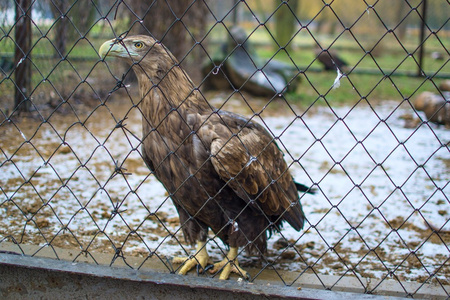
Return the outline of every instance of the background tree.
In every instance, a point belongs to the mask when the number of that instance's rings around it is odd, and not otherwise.
[[[15,84],[16,88],[15,93],[15,100],[14,107],[20,111],[30,111],[31,107],[31,103],[29,97],[31,90],[31,80],[32,76],[31,67],[31,53],[30,55],[32,38],[31,23],[32,17],[31,0],[16,0],[15,15],[16,22],[15,29],[15,43],[14,65],[16,66],[15,73]]]
[[[93,24],[96,16],[96,11],[97,1],[89,0],[47,0],[54,20],[55,20],[55,26],[53,38],[53,43],[57,51],[57,56],[64,57],[67,53],[67,45],[76,41],[85,34]]]
[[[50,3],[50,7],[52,15],[55,20],[55,29],[54,36],[55,36],[53,44],[55,47],[57,52],[57,56],[61,56],[61,57],[65,56],[66,52],[67,36],[68,38],[67,31],[67,19],[61,17],[66,14],[69,3],[68,1],[61,0],[57,0]]]
[[[200,48],[206,48],[205,42],[202,42],[202,47],[194,47],[196,42],[201,40],[205,36],[208,11],[207,7],[203,1],[185,0],[158,0],[152,1],[138,0],[131,3],[133,9],[136,17],[143,21],[135,23],[143,25],[132,28],[135,33],[151,35],[168,47],[178,60],[182,62],[183,67],[187,70],[194,80],[199,80],[201,75],[199,66],[202,64],[205,54]],[[189,59],[183,60],[188,55]]]
[[[282,4],[277,11],[274,16],[275,20],[275,36],[280,47],[292,46],[288,44],[293,37],[296,28],[299,23],[295,15],[296,15],[299,6],[300,0],[293,0]]]
[[[406,33],[408,23],[405,17],[409,11],[409,7],[405,1],[398,1],[397,5],[396,6],[396,13],[394,17],[395,24],[393,25],[398,26],[398,28],[397,32],[399,39],[404,40]]]

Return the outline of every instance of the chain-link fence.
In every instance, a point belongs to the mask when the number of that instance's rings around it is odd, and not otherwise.
[[[251,245],[269,235],[267,249],[250,256],[239,246],[239,263],[256,283],[265,272],[275,273],[275,280],[290,286],[311,275],[330,290],[348,277],[356,278],[367,293],[376,293],[384,281],[395,280],[407,296],[414,297],[431,284],[446,298],[450,293],[450,201],[448,197],[450,160],[449,47],[450,38],[449,1],[402,0],[357,1],[347,0],[325,1],[98,1],[88,0],[60,1],[0,0],[0,77],[0,249],[36,256],[45,255],[60,259],[60,249],[72,249],[72,261],[85,260],[99,264],[99,257],[113,265],[120,262],[138,270],[150,261],[159,261],[169,273],[181,269],[171,258],[194,255],[195,249],[185,242],[183,231],[190,223],[212,225],[196,219],[211,202],[230,219],[222,228],[208,231],[205,247],[213,261],[223,260],[233,235],[226,230],[244,231],[262,221],[264,230],[243,244]],[[212,113],[179,144],[171,147],[160,123],[154,124],[144,100],[157,89],[171,95],[179,93],[180,87],[163,83],[171,74],[159,74],[158,81],[149,74],[150,87],[143,91],[133,71],[140,65],[138,60],[132,68],[121,60],[100,57],[98,50],[103,43],[119,36],[118,45],[136,33],[154,36],[170,49],[194,82],[188,94],[208,101]],[[239,126],[222,146],[223,150],[235,137],[252,153],[244,131],[259,122],[272,136],[234,175],[228,173],[237,161],[222,161],[227,174],[216,175],[211,167],[208,179],[200,169],[213,164],[218,155],[199,139],[200,131],[217,117],[229,118],[228,110],[245,116]],[[307,221],[299,232],[286,223],[283,229],[266,233],[291,210],[268,214],[261,195],[290,175],[316,194],[298,193]],[[162,170],[169,167],[169,156],[181,160],[180,151],[193,151],[202,144],[212,154],[204,160],[185,161],[178,172],[171,171],[171,180],[162,179]],[[245,184],[260,184],[257,173],[250,176],[247,183],[238,182],[252,163],[264,174],[273,177],[267,186],[258,186],[259,197],[243,191]],[[276,178],[270,169],[281,162],[262,159],[262,154],[276,143],[283,152],[286,166]],[[162,120],[189,125],[183,113],[186,96]],[[151,161],[150,142],[167,154],[163,159]],[[239,194],[240,204],[224,208],[223,195],[236,200]],[[179,203],[195,203],[201,207],[197,213],[182,207]],[[288,192],[282,189],[272,202],[280,201]],[[255,215],[244,222],[240,217],[251,211]],[[182,199],[176,198],[179,190],[184,190]],[[412,289],[405,281],[418,283]],[[173,129],[171,137],[182,135]],[[208,272],[200,276],[219,276]],[[366,279],[378,282],[368,285]]]

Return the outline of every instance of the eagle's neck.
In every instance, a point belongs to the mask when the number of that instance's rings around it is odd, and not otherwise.
[[[211,109],[206,101],[195,87],[192,81],[186,73],[177,64],[167,69],[157,68],[150,66],[143,67],[135,66],[135,72],[138,77],[141,100],[140,106],[143,114],[144,122],[149,124],[153,128],[157,127],[168,115],[176,111],[177,115],[184,118],[189,111],[202,111]]]

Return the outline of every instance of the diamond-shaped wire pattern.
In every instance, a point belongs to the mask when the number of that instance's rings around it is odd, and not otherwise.
[[[212,1],[190,0],[126,1],[51,1],[7,0],[0,3],[0,249],[34,256],[47,255],[59,259],[61,249],[72,249],[74,261],[118,263],[141,270],[150,261],[157,261],[168,272],[178,271],[180,266],[170,261],[172,257],[192,255],[194,250],[184,241],[183,228],[195,219],[195,214],[182,222],[170,198],[201,175],[185,164],[179,172],[191,175],[178,186],[168,192],[144,163],[143,139],[163,140],[156,126],[144,137],[141,124],[149,121],[133,69],[118,60],[102,59],[97,50],[106,40],[138,34],[151,35],[169,47],[194,82],[194,93],[198,93],[219,111],[237,112],[267,129],[284,155],[289,171],[295,179],[316,191],[316,195],[298,194],[307,218],[303,230],[297,232],[286,223],[281,231],[272,231],[266,252],[259,250],[255,257],[238,250],[240,266],[249,270],[255,282],[265,272],[272,272],[282,284],[295,285],[312,275],[325,289],[339,286],[345,277],[355,278],[366,293],[379,293],[385,281],[395,280],[406,296],[416,297],[431,283],[443,297],[450,297],[450,150],[450,85],[449,81],[450,5],[448,1],[405,0],[391,1]],[[219,261],[229,252],[217,233],[210,230],[205,247],[214,261]],[[217,197],[205,188],[192,198],[205,196],[205,204]],[[170,157],[185,146],[180,144],[174,149],[161,144]],[[232,177],[218,192],[237,186]],[[285,19],[291,19],[291,28],[279,29]],[[160,122],[181,115],[175,109]],[[239,228],[231,217],[228,226]],[[189,138],[199,138],[194,130]],[[264,220],[273,223],[271,215]]]

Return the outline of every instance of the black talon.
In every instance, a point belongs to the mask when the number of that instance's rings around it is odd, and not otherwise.
[[[213,268],[214,266],[215,265],[211,264],[208,265],[204,268],[203,269],[199,263],[197,266],[197,275],[204,274],[209,270]]]
[[[204,269],[204,272],[210,271],[209,270],[214,268],[214,265],[212,264],[207,265]]]
[[[244,278],[246,281],[251,281],[252,279],[252,278],[248,272],[245,272],[247,273],[243,275],[245,275]]]
[[[167,265],[169,269],[171,274],[174,274],[175,272],[175,268],[174,270],[172,262],[173,258],[174,257],[166,257],[166,267]]]
[[[204,273],[204,271],[201,271],[201,265],[199,264],[196,265],[197,272],[197,276],[199,276],[199,275]]]

